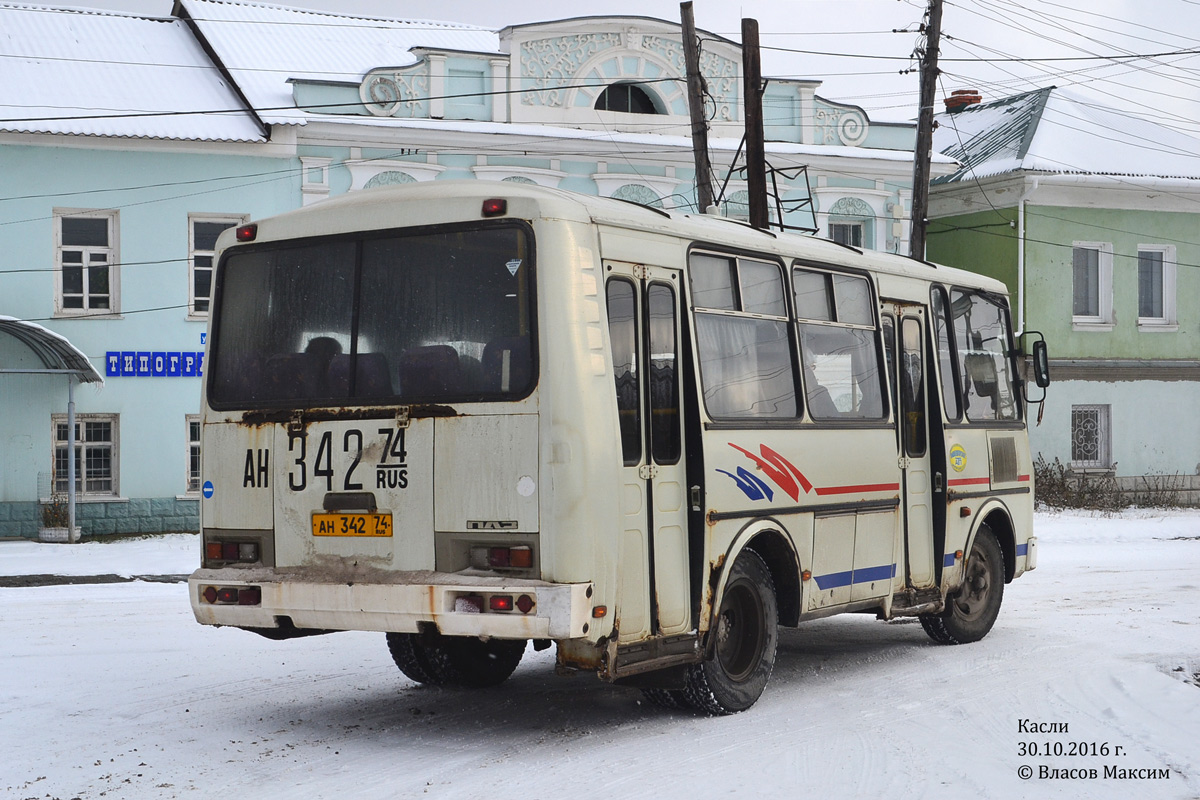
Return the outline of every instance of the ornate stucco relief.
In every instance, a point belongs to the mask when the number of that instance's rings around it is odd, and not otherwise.
[[[582,66],[599,52],[622,46],[621,35],[615,32],[582,34],[541,39],[522,43],[520,49],[520,77],[527,81],[526,88],[532,87],[539,91],[526,91],[521,94],[520,102],[524,105],[533,106],[564,107],[566,99],[567,90],[580,72]]]
[[[867,138],[868,125],[865,115],[860,111],[832,105],[818,99],[814,111],[814,123],[816,134],[816,144],[858,146]]]
[[[721,121],[732,121],[738,119],[738,88],[740,80],[740,73],[736,62],[713,52],[701,50],[700,69],[707,82],[708,94],[706,101],[709,118]],[[672,65],[677,75],[686,75],[685,58],[681,40],[657,35],[642,36],[642,48],[657,55]]]
[[[429,118],[430,66],[426,60],[410,68],[374,70],[368,73],[359,88],[360,99],[371,114],[382,117]]]

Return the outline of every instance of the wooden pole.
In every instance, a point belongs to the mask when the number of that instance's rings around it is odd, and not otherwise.
[[[746,156],[750,222],[751,226],[758,229],[766,229],[768,225],[768,212],[762,103],[762,87],[758,21],[750,18],[742,18],[743,78],[746,138]]]
[[[926,49],[922,60],[919,109],[912,192],[912,215],[910,239],[910,257],[920,260],[925,260],[928,201],[932,144],[934,106],[938,73],[938,54],[942,13],[942,0],[930,0],[929,19],[926,29]]]
[[[687,88],[696,179],[696,196],[699,213],[704,213],[713,203],[713,193],[707,136],[708,129],[703,92],[703,80],[700,70],[699,58],[700,54],[693,13],[693,2],[680,3],[683,44],[686,64]]]

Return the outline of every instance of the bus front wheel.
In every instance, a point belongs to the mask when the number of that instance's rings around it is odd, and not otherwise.
[[[695,709],[713,715],[725,715],[740,712],[752,706],[763,692],[773,670],[778,640],[778,610],[773,581],[768,567],[757,553],[747,549],[738,556],[732,567],[710,635],[715,636],[712,659],[689,667],[686,689],[681,693]]]
[[[960,591],[947,599],[945,610],[938,614],[920,615],[920,621],[927,634],[939,644],[960,644],[978,641],[990,631],[998,615],[1002,600],[1004,584],[1003,555],[996,537],[985,523],[978,530],[965,566],[964,580]]]
[[[523,640],[482,639],[467,637],[449,637],[434,633],[428,634],[387,633],[387,639],[389,650],[397,666],[405,676],[419,683],[477,688],[496,686],[508,679],[521,661],[527,642]]]

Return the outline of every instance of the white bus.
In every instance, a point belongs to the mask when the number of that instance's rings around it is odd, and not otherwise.
[[[188,580],[196,620],[282,638],[346,630],[384,631],[394,661],[408,678],[430,684],[495,686],[512,674],[527,646],[557,646],[557,666],[642,688],[653,701],[719,715],[748,709],[762,693],[774,665],[778,628],[842,612],[872,612],[882,619],[916,615],[935,641],[958,644],[983,638],[997,617],[1005,584],[1034,567],[1032,468],[1025,423],[1025,392],[1003,284],[974,274],[816,239],[756,230],[729,219],[684,214],[519,184],[446,181],[356,193],[226,232],[219,244],[203,401],[202,567]],[[1039,342],[1037,382],[1045,386],[1044,345]]]

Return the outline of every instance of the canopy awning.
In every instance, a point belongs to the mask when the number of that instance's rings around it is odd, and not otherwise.
[[[73,375],[82,383],[94,383],[103,384],[104,380],[87,356],[63,336],[35,323],[0,314],[0,334],[11,335],[29,348],[40,360],[43,366],[39,369],[26,367],[7,368],[0,363],[0,373],[64,374]]]

